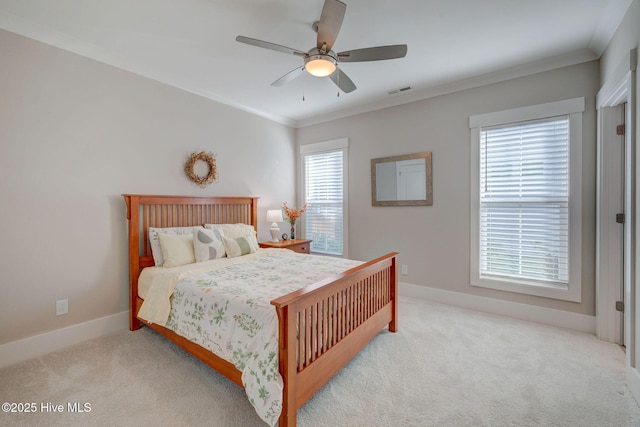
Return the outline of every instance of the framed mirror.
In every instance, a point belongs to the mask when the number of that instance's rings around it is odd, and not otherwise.
[[[432,152],[422,152],[413,154],[371,159],[372,206],[429,206],[433,205],[432,180]]]

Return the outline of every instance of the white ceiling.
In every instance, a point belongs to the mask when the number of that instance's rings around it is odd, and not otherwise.
[[[359,88],[350,94],[340,93],[329,79],[304,75],[282,87],[271,87],[271,82],[303,63],[302,58],[235,42],[235,36],[242,35],[305,51],[315,46],[316,36],[311,24],[319,18],[325,0],[0,0],[0,28],[44,42],[292,126],[301,126],[412,101],[466,87],[599,58],[633,0],[343,0],[347,5],[345,18],[334,48],[335,52],[381,45],[408,44],[408,52],[405,58],[386,61],[342,64],[341,68]],[[393,94],[387,92],[407,86],[412,90]]]

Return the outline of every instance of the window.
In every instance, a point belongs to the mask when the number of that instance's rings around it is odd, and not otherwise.
[[[471,217],[471,285],[580,302],[581,284],[581,115],[584,108],[584,98],[577,99],[470,117],[472,140]]]
[[[311,247],[312,252],[338,256],[346,256],[346,196],[347,154],[348,140],[343,139],[334,141],[305,145],[300,147],[302,162],[303,186],[303,199],[307,206],[307,210],[302,218],[305,237],[312,240]]]

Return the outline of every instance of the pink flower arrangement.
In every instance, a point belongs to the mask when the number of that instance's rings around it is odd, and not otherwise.
[[[294,224],[301,216],[305,211],[307,206],[305,203],[302,208],[299,209],[293,208],[288,207],[287,203],[285,201],[283,204],[283,209],[288,219],[286,220],[288,221],[292,224]]]

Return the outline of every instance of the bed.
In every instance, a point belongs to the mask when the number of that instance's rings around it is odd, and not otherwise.
[[[277,363],[283,386],[278,426],[295,426],[297,410],[385,327],[396,333],[398,311],[396,253],[393,252],[275,298],[270,301],[277,315]],[[143,325],[150,327],[243,388],[241,371],[232,363],[160,324],[147,322],[138,317],[138,313],[144,301],[139,295],[139,276],[144,269],[155,265],[149,240],[149,228],[201,226],[205,224],[247,224],[257,231],[258,215],[258,197],[203,197],[123,194],[127,209],[129,253],[130,330],[137,330]]]

